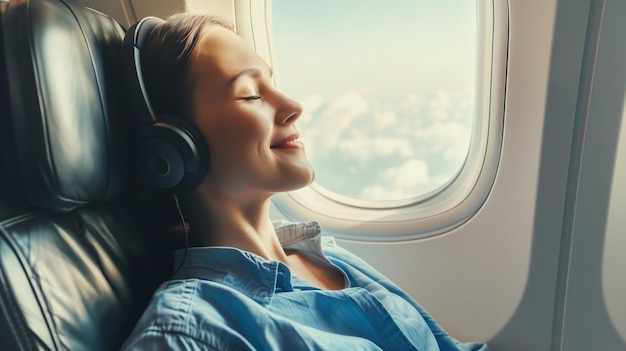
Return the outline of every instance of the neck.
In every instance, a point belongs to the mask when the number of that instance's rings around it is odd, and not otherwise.
[[[287,257],[279,242],[269,216],[270,202],[270,195],[260,196],[254,198],[242,199],[226,195],[207,189],[199,188],[183,197],[182,206],[191,228],[189,246],[219,246],[232,247],[251,252],[269,260],[278,260],[286,263]]]

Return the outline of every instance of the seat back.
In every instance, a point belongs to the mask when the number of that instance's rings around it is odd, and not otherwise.
[[[165,277],[171,265],[168,247],[152,238],[151,213],[142,199],[129,188],[125,156],[130,133],[120,60],[124,30],[112,18],[66,0],[10,0],[0,3],[0,25],[2,45],[0,64],[1,109],[0,122],[0,277],[0,350],[109,350],[118,348],[128,334],[158,283]]]

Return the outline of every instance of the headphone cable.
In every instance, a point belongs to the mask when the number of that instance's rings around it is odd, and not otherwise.
[[[184,231],[185,239],[185,248],[182,259],[180,261],[173,273],[172,276],[175,276],[182,267],[187,255],[189,244],[189,239],[187,225],[182,212],[177,195],[173,195],[173,196],[179,216],[181,220],[182,226]]]

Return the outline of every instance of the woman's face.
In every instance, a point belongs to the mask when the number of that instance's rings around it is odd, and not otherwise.
[[[207,142],[211,158],[210,170],[204,183],[221,193],[233,196],[268,194],[297,189],[309,184],[314,176],[313,168],[306,158],[303,145],[299,140],[295,123],[302,111],[301,105],[285,96],[274,88],[271,81],[272,70],[242,38],[229,30],[218,26],[210,26],[204,33],[190,61],[190,73],[192,88],[192,120]]]

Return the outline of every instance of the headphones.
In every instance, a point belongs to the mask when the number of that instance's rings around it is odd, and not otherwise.
[[[125,35],[123,46],[123,60],[126,85],[135,118],[136,125],[139,129],[135,146],[135,164],[137,176],[141,182],[151,188],[162,191],[177,192],[191,190],[201,183],[207,174],[210,160],[207,145],[203,138],[194,126],[175,116],[157,116],[152,108],[143,79],[141,64],[141,50],[155,26],[166,21],[155,17],[146,17],[129,28]]]

